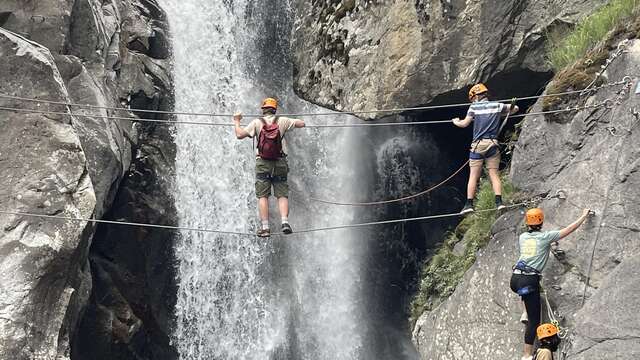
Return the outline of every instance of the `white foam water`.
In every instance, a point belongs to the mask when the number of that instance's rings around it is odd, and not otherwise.
[[[178,292],[172,341],[182,359],[363,359],[365,310],[362,305],[361,262],[366,250],[361,238],[362,231],[345,231],[299,234],[265,240],[250,236],[235,236],[184,232],[175,246],[178,265]],[[176,111],[230,113],[239,110],[256,114],[261,99],[267,96],[278,97],[285,112],[315,111],[316,107],[299,100],[291,91],[291,66],[286,53],[270,53],[269,65],[265,65],[264,38],[283,38],[288,43],[288,28],[277,18],[290,16],[289,3],[283,1],[218,0],[160,0],[168,15],[173,40]],[[175,197],[181,226],[252,232],[256,230],[257,216],[254,189],[254,152],[251,140],[238,141],[229,127],[178,126],[175,135],[177,148]],[[351,209],[315,205],[306,200],[304,193],[326,198],[353,199],[359,189],[354,168],[355,145],[360,137],[359,131],[318,129],[297,129],[286,136],[290,145],[290,184],[292,189],[290,221],[295,230],[353,222],[355,215]],[[279,219],[272,201],[272,231],[279,231]],[[333,121],[325,116],[304,119],[315,123]],[[179,120],[207,120],[180,115]],[[277,7],[277,14],[262,10],[269,7]],[[231,122],[231,118],[218,118],[214,120]]]

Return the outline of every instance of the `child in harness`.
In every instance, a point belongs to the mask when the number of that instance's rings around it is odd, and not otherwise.
[[[560,230],[542,231],[544,219],[544,212],[538,208],[527,210],[525,221],[529,230],[519,236],[519,259],[514,267],[510,283],[511,290],[519,295],[524,303],[528,319],[525,330],[524,341],[525,342],[523,360],[531,360],[533,355],[533,347],[536,334],[536,330],[540,323],[541,312],[540,285],[541,274],[549,258],[550,248],[552,243],[564,238],[578,229],[590,214],[590,210],[585,209],[580,217],[570,225]]]

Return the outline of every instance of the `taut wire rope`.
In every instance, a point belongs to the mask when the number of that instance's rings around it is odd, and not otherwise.
[[[132,112],[156,114],[179,115],[213,117],[232,117],[234,114],[193,112],[168,111],[124,108],[74,103],[61,101],[45,100],[34,98],[16,96],[4,93],[0,93],[0,98],[15,100],[26,102],[31,102],[65,106],[78,108],[104,110],[125,111]],[[472,103],[466,103],[456,103],[450,104],[409,107],[369,110],[340,112],[342,111],[310,113],[302,113],[280,114],[280,116],[302,117],[317,116],[330,116],[387,113],[394,113],[412,111],[430,110],[468,106]],[[515,98],[516,101],[527,100],[531,100],[548,97],[555,97],[576,94],[582,94],[587,91],[583,89],[581,90],[574,90],[550,94],[545,94]],[[622,81],[607,83],[587,90],[593,93],[599,89],[621,85],[628,81],[626,76]],[[254,117],[258,118],[264,116],[260,114],[248,114],[242,116],[249,117]],[[511,101],[512,99],[495,100],[501,102]]]
[[[255,233],[232,231],[228,231],[196,227],[191,227],[146,223],[96,219],[56,215],[41,214],[26,212],[0,210],[0,214],[38,218],[79,222],[128,226],[163,229],[167,230],[186,231],[206,233],[213,233],[227,235],[238,235],[256,237]],[[381,225],[419,221],[462,216],[465,214],[456,213],[452,213],[406,218],[341,225],[306,229],[295,231],[294,234],[301,234],[325,231],[366,227],[377,225]],[[528,204],[527,200],[519,203],[510,205],[505,208],[508,209],[519,207]],[[478,213],[497,211],[497,209],[487,209],[475,211]],[[280,232],[278,233],[272,233],[271,236],[275,236],[286,235]]]
[[[92,118],[136,122],[144,122],[168,125],[187,125],[210,126],[233,127],[233,123],[227,123],[195,121],[178,121],[130,117],[125,117],[102,115],[95,115],[43,110],[8,107],[0,106],[0,111],[9,111],[26,113],[45,114],[67,116],[72,116],[82,118]],[[346,128],[369,127],[392,126],[412,126],[438,124],[450,124],[452,119],[446,119],[442,120],[435,120],[410,122],[358,123],[326,124],[307,124],[304,128]],[[570,107],[562,109],[534,112],[510,116],[512,118],[519,118],[528,116],[570,112],[599,107],[608,105],[602,102],[601,104]]]

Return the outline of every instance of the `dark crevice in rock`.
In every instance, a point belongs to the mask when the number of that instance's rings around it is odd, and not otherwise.
[[[88,358],[110,360],[147,358],[152,359],[177,359],[177,354],[169,342],[169,334],[176,292],[173,244],[176,234],[171,231],[109,225],[99,225],[91,250],[92,266],[94,277],[94,293],[88,311],[98,317],[85,316],[81,333],[76,342],[75,360]],[[172,198],[168,193],[169,184],[160,179],[171,174],[165,174],[162,169],[173,166],[175,151],[172,144],[161,137],[167,135],[165,131],[156,132],[157,128],[143,131],[151,137],[143,140],[139,148],[132,151],[141,155],[135,158],[128,175],[122,183],[110,212],[105,215],[105,219],[118,220],[123,218],[136,222],[163,224],[175,224],[176,216]],[[97,340],[105,342],[100,347],[96,348],[86,346]],[[160,147],[168,155],[158,156]],[[101,333],[97,339],[89,334]],[[145,143],[154,143],[150,147]]]
[[[9,19],[13,12],[7,11],[3,11],[5,12],[0,12],[0,27],[4,26],[5,24]]]
[[[153,36],[149,37],[149,50],[147,54],[151,57],[157,59],[165,59],[169,58],[171,45],[170,44],[170,39],[169,39],[165,29],[161,27],[154,26],[153,30],[154,30]]]

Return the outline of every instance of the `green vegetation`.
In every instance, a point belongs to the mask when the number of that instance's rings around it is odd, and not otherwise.
[[[640,5],[640,0],[613,0],[608,3],[586,18],[572,31],[567,36],[562,36],[558,33],[549,35],[550,44],[549,53],[549,60],[556,71],[559,71],[585,57],[588,51],[592,49],[596,44],[606,38],[608,33],[623,24],[638,16]]]
[[[418,292],[411,304],[410,320],[412,325],[424,311],[430,311],[453,292],[465,273],[475,261],[477,251],[488,244],[490,240],[491,228],[498,215],[496,211],[481,211],[495,208],[494,195],[489,180],[482,178],[476,200],[476,212],[464,218],[452,233],[448,234],[442,246],[432,258],[423,265],[420,284]],[[507,202],[514,193],[514,187],[503,177],[503,197]],[[453,250],[458,243],[458,251]]]
[[[572,31],[567,34],[562,33],[550,34],[549,41],[548,56],[557,73],[547,89],[547,93],[557,93],[569,90],[583,89],[596,79],[596,86],[602,85],[603,79],[595,74],[601,70],[601,66],[605,64],[610,52],[615,49],[618,42],[624,38],[640,38],[640,0],[613,0],[588,17]],[[566,97],[547,97],[543,99],[543,110],[550,110],[571,99]]]

